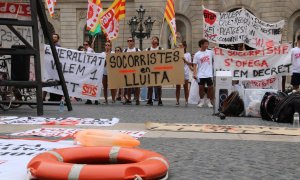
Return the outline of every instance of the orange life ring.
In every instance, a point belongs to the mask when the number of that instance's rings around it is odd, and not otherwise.
[[[80,147],[57,149],[39,154],[30,161],[27,167],[32,176],[40,180],[125,180],[136,179],[151,180],[164,178],[168,174],[169,164],[165,157],[155,152],[142,149],[113,146],[114,147]]]
[[[86,146],[112,146],[131,147],[135,147],[140,145],[140,141],[137,140],[131,136],[127,134],[123,133],[105,130],[97,129],[86,129],[88,130],[83,130],[78,132],[74,135],[75,139],[73,140],[76,142],[80,142],[81,145]]]

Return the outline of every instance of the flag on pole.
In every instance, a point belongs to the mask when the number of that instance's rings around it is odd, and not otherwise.
[[[100,0],[88,0],[88,4],[87,17],[87,30],[89,30],[93,32],[93,34],[97,27],[97,26],[99,23],[98,18],[103,9],[102,10],[102,5]]]
[[[117,37],[119,33],[119,21],[125,17],[126,10],[125,9],[126,0],[115,0],[111,6],[102,14],[101,15],[99,19],[100,19],[102,31],[103,30],[107,36],[107,39],[110,40],[117,38]]]
[[[168,23],[173,36],[173,41],[176,46],[176,26],[175,13],[174,4],[174,0],[167,0],[167,2],[165,10],[164,16],[167,22]]]
[[[112,9],[113,8],[115,12],[115,16],[118,21],[124,18],[125,18],[126,8],[125,10],[126,0],[115,0],[112,5]]]
[[[51,17],[53,17],[54,13],[54,5],[56,4],[56,0],[45,0],[47,5],[48,10]]]

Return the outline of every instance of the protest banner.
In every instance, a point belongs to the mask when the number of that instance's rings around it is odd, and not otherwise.
[[[86,99],[99,100],[102,86],[102,79],[104,67],[105,57],[105,53],[88,53],[81,51],[57,47],[57,51],[60,62],[62,67],[62,71],[65,79],[69,95],[75,97]],[[45,81],[59,80],[56,68],[51,49],[49,45],[45,45]],[[43,88],[44,91],[50,92],[63,95],[62,91],[61,86],[55,86]]]
[[[32,158],[37,155],[44,152],[49,151],[55,148],[75,147],[72,141],[49,142],[44,141],[22,140],[11,140],[0,139],[0,175],[1,179],[10,180],[22,180],[27,179],[27,165]]]
[[[223,133],[244,134],[251,134],[272,135],[281,135],[296,136],[300,136],[300,132],[298,128],[278,127],[267,126],[245,125],[229,125],[207,124],[194,124],[172,123],[162,123],[150,122],[146,122],[146,127],[148,130],[159,131],[168,131],[189,132],[214,133]]]
[[[184,57],[182,49],[177,49],[173,50],[169,49],[169,50],[148,51],[138,52],[116,53],[111,54],[107,56],[108,81],[108,85],[110,89],[114,89],[128,87],[155,86],[165,85],[182,84],[184,83],[184,64],[183,57]]]
[[[12,133],[9,135],[14,136],[31,136],[50,137],[72,137],[79,131],[83,130],[85,129],[80,129],[62,128],[38,128],[40,129],[35,129],[29,130],[22,132]],[[140,138],[147,133],[144,131],[139,131],[121,130],[105,130],[107,131],[118,132],[127,134],[135,138],[136,139]],[[98,130],[101,131],[101,129]]]
[[[253,48],[258,49],[263,49],[267,47],[279,45],[281,40],[282,32],[284,25],[284,20],[279,21],[275,23],[268,23],[261,20],[256,17],[247,10],[242,8],[232,12],[217,12],[204,8],[203,9],[203,33],[205,38],[214,43],[221,44],[231,44],[244,43]]]
[[[23,20],[31,20],[31,16],[30,5],[26,3],[1,2],[0,3],[0,18],[5,18]],[[0,42],[2,42],[2,47],[5,48],[11,48],[12,45],[24,45],[24,43],[5,25],[0,25]],[[14,26],[14,27],[20,34],[29,44],[33,45],[33,39],[32,28],[27,26]],[[43,54],[44,44],[44,35],[39,22],[38,24],[39,36],[40,58],[41,64],[43,64],[43,60],[44,52]],[[30,62],[30,69],[29,80],[35,80],[35,76],[34,63],[33,57],[31,57]],[[8,65],[9,73],[10,73],[11,66],[9,61]],[[44,69],[42,68],[41,70],[43,76]]]
[[[221,70],[224,71],[232,71],[233,80],[258,80],[267,79],[272,77],[276,75],[289,75],[291,72],[291,46],[288,44],[281,44],[283,45],[273,47],[269,47],[263,50],[237,51],[215,47],[214,50],[214,70],[217,71]]]
[[[97,118],[99,119],[93,118],[85,118],[69,117],[65,118],[59,117],[58,118],[52,117],[28,117],[8,116],[0,116],[0,124],[8,124],[21,125],[28,124],[49,125],[64,125],[85,126],[112,126],[118,123],[119,119],[117,118],[107,119]]]

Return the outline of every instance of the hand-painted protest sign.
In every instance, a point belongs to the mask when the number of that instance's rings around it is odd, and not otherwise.
[[[155,86],[164,85],[183,84],[184,80],[184,71],[183,50],[179,49],[171,50],[148,51],[138,52],[116,53],[111,54],[107,57],[108,79],[108,84],[109,88],[113,89],[127,87]]]
[[[218,47],[214,48],[214,71],[222,70],[224,71],[228,70],[233,72],[233,80],[242,80],[246,79],[251,80],[260,80],[270,78],[275,75],[289,75],[291,72],[291,48],[289,44],[285,44],[273,47],[269,47],[264,50],[237,51],[220,48]]]
[[[282,34],[282,30],[284,26],[284,20],[271,24],[263,21],[259,19],[253,15],[248,11],[244,9],[239,9],[235,11],[231,12],[217,12],[204,8],[203,13],[204,37],[208,39],[211,42],[219,44],[231,44],[244,43],[251,47],[258,49],[263,49],[270,46],[275,46],[280,44]]]
[[[229,125],[207,124],[193,124],[171,123],[163,123],[147,122],[146,124],[146,128],[150,130],[157,131],[168,131],[189,132],[214,133],[224,133],[243,134],[247,134],[278,135],[300,136],[300,132],[298,128],[276,127],[261,126],[251,125]]]
[[[112,126],[119,122],[119,118],[105,119],[85,118],[78,118],[74,117],[60,118],[32,117],[27,117],[7,116],[0,116],[0,124],[12,124],[17,125],[30,124],[49,125],[66,125],[85,126]]]
[[[59,148],[74,147],[73,142],[71,141],[49,142],[42,141],[22,140],[8,140],[0,139],[0,175],[1,179],[12,180],[22,180],[26,179],[27,173],[27,165],[32,158],[37,155],[44,152],[52,150],[54,148]]]
[[[33,136],[50,137],[62,137],[73,136],[79,131],[83,130],[85,129],[80,129],[62,128],[41,128],[37,129],[34,129],[23,132],[19,132],[10,134],[10,135],[15,136]],[[142,137],[142,136],[147,133],[144,131],[138,131],[120,130],[106,130],[114,132],[115,131],[127,134],[137,139]]]
[[[28,4],[19,3],[5,2],[0,2],[0,18],[6,18],[22,20],[31,20],[31,16],[30,5]],[[24,43],[5,25],[0,25],[0,42],[2,42],[2,47],[6,48],[10,48],[13,45],[23,45]],[[33,39],[32,28],[27,26],[14,26],[14,27],[20,34],[29,44],[33,45]],[[38,23],[39,35],[39,42],[40,50],[41,62],[43,65],[43,58],[42,58],[44,55],[43,51],[44,47],[44,36],[40,23]],[[35,80],[34,62],[33,57],[32,57],[30,61],[30,75],[29,80]],[[8,64],[9,68],[8,66],[9,71],[11,70],[9,62]],[[43,72],[44,70],[42,67],[41,71]]]
[[[102,86],[102,80],[105,58],[105,53],[88,53],[81,51],[57,47],[57,51],[59,59],[61,63],[62,69],[65,79],[68,90],[70,96],[81,98],[95,100],[99,100]],[[54,80],[59,80],[51,49],[49,45],[45,45],[45,81]],[[52,87],[48,87],[42,89],[46,91],[62,95],[63,93],[60,86],[56,86]]]

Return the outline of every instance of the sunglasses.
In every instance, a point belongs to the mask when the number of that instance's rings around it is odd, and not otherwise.
[[[105,46],[110,46],[110,44],[105,44]]]
[[[133,42],[133,40],[127,40],[127,42]]]
[[[120,49],[116,49],[115,51],[122,51]]]
[[[85,46],[89,44],[83,44]]]

